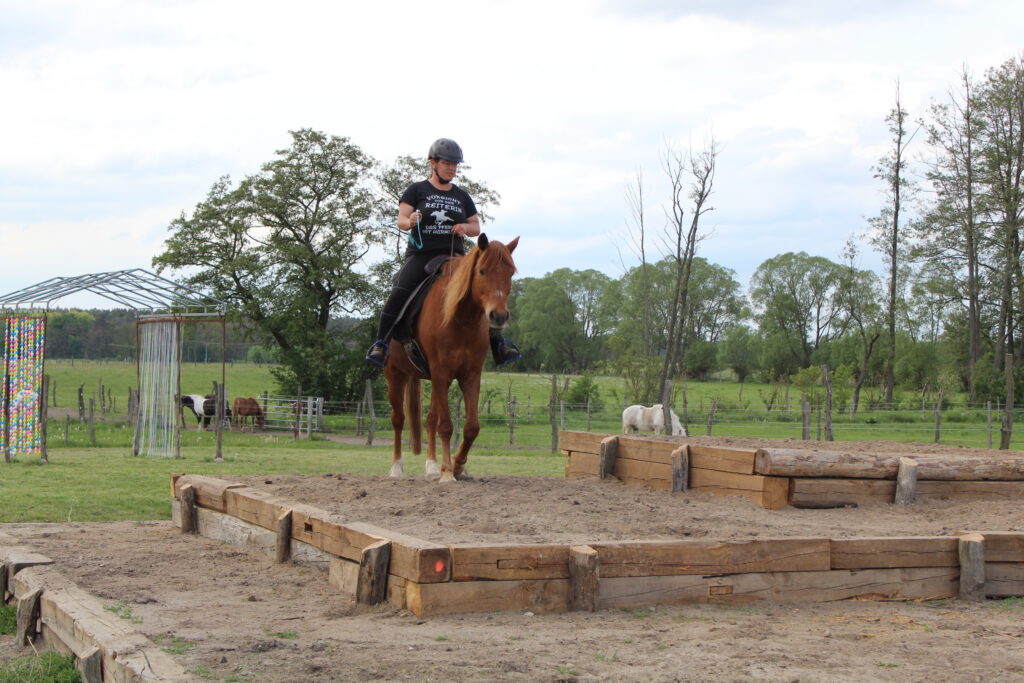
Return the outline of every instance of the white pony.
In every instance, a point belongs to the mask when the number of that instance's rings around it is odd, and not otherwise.
[[[651,407],[646,407],[642,405],[633,405],[624,409],[622,416],[622,433],[627,434],[633,432],[652,431],[656,434],[661,434],[664,429],[664,416],[662,404],[656,404]],[[670,410],[671,432],[672,436],[687,436],[686,430],[682,427],[678,417],[674,412]]]

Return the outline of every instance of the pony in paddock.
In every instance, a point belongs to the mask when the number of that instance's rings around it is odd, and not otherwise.
[[[661,434],[664,430],[664,413],[662,404],[656,404],[650,407],[639,405],[632,405],[623,410],[622,419],[622,432],[626,434],[637,432],[652,431],[656,434]],[[687,436],[686,430],[682,427],[677,415],[670,408],[671,432],[672,436]]]
[[[265,428],[265,420],[263,410],[256,398],[250,397],[238,397],[234,399],[232,406],[232,426],[237,426],[244,431],[247,419],[249,420],[254,429],[257,425],[261,431]]]
[[[184,415],[184,410],[187,409],[196,417],[197,429],[203,418],[203,406],[205,398],[203,395],[182,395],[180,398],[180,405]]]
[[[211,393],[204,396],[202,403],[202,425],[204,430],[208,428],[216,419],[216,394]],[[223,411],[222,418],[231,418],[232,412],[225,396],[225,403],[223,407]]]
[[[489,328],[502,329],[509,320],[508,297],[515,268],[512,254],[518,243],[518,236],[507,245],[481,234],[475,249],[444,264],[442,272],[426,296],[413,334],[429,369],[429,378],[410,360],[403,344],[394,339],[390,342],[389,359],[385,367],[394,436],[393,459],[390,476],[403,477],[402,435],[406,414],[410,422],[410,442],[414,455],[421,452],[421,379],[431,379],[431,402],[427,419],[428,451],[425,469],[428,476],[439,475],[442,483],[467,478],[465,467],[469,451],[480,430],[478,406],[482,368],[490,348]],[[452,380],[458,382],[465,401],[465,418],[462,441],[453,459],[451,452],[453,425],[447,398]],[[440,436],[443,464],[438,470],[435,439]]]

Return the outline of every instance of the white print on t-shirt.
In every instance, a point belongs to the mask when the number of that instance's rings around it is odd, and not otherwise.
[[[448,217],[445,210],[439,210],[431,213],[435,220],[435,224],[440,225],[449,222],[453,222],[452,218]]]

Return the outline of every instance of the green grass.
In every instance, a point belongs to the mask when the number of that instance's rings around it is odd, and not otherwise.
[[[16,633],[16,606],[12,605],[4,605],[0,604],[0,635],[12,635]]]
[[[70,683],[81,681],[81,676],[74,666],[74,657],[70,655],[62,655],[52,652],[45,652],[33,656],[20,658],[11,661],[0,670],[0,683]]]
[[[0,463],[0,523],[21,522],[60,522],[170,519],[170,474],[175,473],[206,474],[217,476],[252,474],[307,474],[344,473],[385,476],[390,466],[391,448],[386,446],[353,446],[316,439],[299,441],[287,436],[231,434],[223,449],[224,462],[215,462],[213,445],[184,448],[182,459],[131,456],[127,448],[63,449],[51,451],[49,465],[41,466],[37,458],[20,458],[9,464]],[[535,476],[564,476],[564,456],[535,451],[501,451],[473,450],[468,463],[470,471],[477,475],[504,474]],[[422,456],[406,455],[406,472],[422,472]]]

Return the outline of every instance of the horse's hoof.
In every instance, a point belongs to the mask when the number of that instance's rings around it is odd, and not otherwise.
[[[400,462],[393,465],[389,473],[389,477],[394,478],[404,478],[404,470],[402,464]]]
[[[449,472],[445,472],[441,474],[438,483],[443,484],[448,483],[452,483],[456,481],[455,477]]]
[[[425,474],[429,477],[434,477],[439,476],[441,472],[439,467],[436,461],[427,459],[425,462]]]
[[[474,481],[474,477],[467,472],[464,471],[454,476],[458,481]]]

